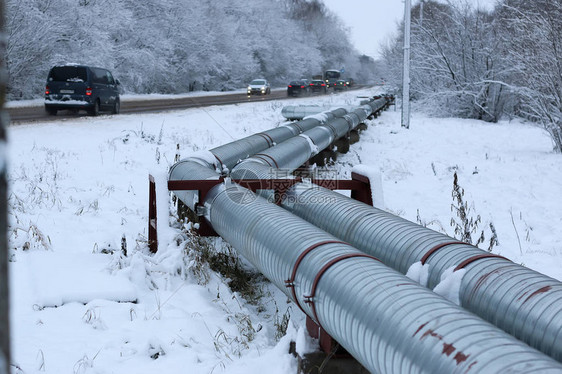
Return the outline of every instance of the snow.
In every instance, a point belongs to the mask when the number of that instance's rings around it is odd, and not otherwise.
[[[10,261],[13,362],[25,373],[155,373],[296,373],[297,359],[288,353],[290,341],[297,341],[297,353],[313,350],[316,343],[304,334],[304,315],[279,291],[266,283],[260,307],[245,301],[241,294],[229,290],[226,280],[209,270],[203,282],[190,243],[174,215],[166,187],[167,168],[173,164],[178,143],[182,158],[285,123],[280,111],[285,101],[270,101],[160,113],[88,117],[8,127],[8,146],[10,194]],[[552,143],[544,131],[519,121],[490,124],[474,120],[434,119],[413,111],[409,131],[400,127],[400,113],[393,107],[372,121],[348,154],[339,156],[334,168],[341,178],[350,178],[352,167],[361,164],[380,175],[386,210],[450,235],[452,181],[455,170],[473,213],[482,216],[481,227],[489,238],[489,222],[494,224],[500,244],[492,252],[562,280],[562,198],[562,155],[552,153]],[[148,173],[154,176],[157,183],[159,252],[151,255],[147,247]],[[332,106],[359,104],[358,96],[373,95],[378,92],[361,90],[299,99],[300,103]],[[291,315],[285,337],[276,338],[276,327],[288,311]],[[452,283],[445,288],[453,293],[459,271],[443,280]],[[215,239],[214,247],[225,250],[223,240]],[[422,282],[423,269],[412,270]],[[128,255],[121,253],[123,237]]]
[[[296,353],[302,357],[304,357],[305,354],[313,352],[317,349],[317,343],[315,339],[311,338],[307,331],[305,326],[299,326],[298,330],[296,334],[295,344],[296,348]]]
[[[335,109],[337,108],[321,107],[321,109],[319,109],[319,113],[317,113],[305,116],[303,119],[309,119],[307,118],[315,119],[321,122],[326,122],[328,119],[328,115],[325,113]]]
[[[427,286],[429,275],[429,264],[423,264],[419,261],[412,264],[407,271],[406,276],[411,279],[423,286]]]
[[[319,151],[318,147],[317,147],[309,136],[305,134],[301,134],[297,135],[305,139],[307,142],[310,148],[311,156],[317,155]]]
[[[213,166],[215,169],[217,166],[217,160],[213,153],[207,150],[201,150],[188,155],[186,158],[190,158],[193,159],[192,161],[196,162],[202,165],[203,166]],[[202,162],[198,162],[199,161],[204,161]]]
[[[43,106],[45,101],[43,98],[41,99],[26,100],[14,101],[10,101],[6,103],[4,107],[7,108],[15,108],[26,107]]]
[[[456,304],[460,306],[460,288],[463,276],[466,272],[466,269],[460,269],[456,271],[454,266],[445,270],[441,277],[440,283],[435,286],[433,290],[436,293],[442,296]]]
[[[106,273],[107,262],[105,256],[99,254],[86,257],[72,253],[60,253],[40,252],[31,257],[23,258],[21,266],[29,273],[27,278],[33,290],[35,303],[39,308],[60,306],[74,302],[86,304],[97,299],[103,299],[120,302],[136,302],[136,291],[132,284],[122,273],[109,278]],[[56,274],[62,270],[66,276],[61,277]]]

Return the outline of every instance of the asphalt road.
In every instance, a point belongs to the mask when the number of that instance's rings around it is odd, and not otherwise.
[[[263,96],[255,95],[249,96],[244,93],[229,94],[208,96],[202,96],[184,97],[168,99],[132,100],[121,101],[121,114],[134,113],[142,113],[157,112],[215,105],[223,105],[239,103],[264,101],[279,100],[290,100],[294,98],[287,97],[287,91],[283,89],[272,90],[271,94]],[[45,111],[43,106],[24,107],[8,108],[7,111],[10,117],[10,125],[40,121],[48,121],[83,117],[87,115],[85,111],[76,112],[70,111],[59,111],[56,116],[48,115]]]

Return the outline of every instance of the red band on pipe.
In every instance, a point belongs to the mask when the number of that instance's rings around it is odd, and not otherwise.
[[[214,156],[219,162],[221,166],[221,170],[223,170],[225,166],[221,159],[217,156],[213,154]]]
[[[424,255],[420,261],[421,261],[422,265],[424,265],[429,257],[438,250],[446,246],[456,244],[467,244],[468,246],[468,243],[460,241],[453,241],[451,242],[447,242],[439,244],[433,247]]]
[[[315,295],[316,289],[319,281],[325,272],[332,266],[337,263],[341,261],[349,258],[362,257],[369,258],[380,262],[380,260],[372,256],[368,255],[364,253],[351,253],[339,256],[331,260],[322,267],[315,277],[313,282],[311,291],[309,296],[302,296],[306,299],[305,302],[310,303],[315,318],[317,323],[322,327],[319,321],[316,311],[315,305],[312,299]]]
[[[276,168],[279,169],[279,167],[275,159],[271,156],[266,154],[258,153],[253,156],[263,156],[260,158],[266,157],[273,161],[273,164],[274,162]],[[274,166],[272,165],[270,164],[270,166]]]
[[[267,142],[269,147],[273,146],[275,142],[273,140],[268,134],[263,133],[259,133],[255,135],[258,135],[264,138]]]
[[[297,298],[295,289],[294,285],[294,281],[296,277],[297,270],[300,264],[306,255],[316,248],[317,248],[323,245],[336,243],[348,245],[350,244],[342,241],[332,240],[328,240],[320,242],[314,244],[305,249],[299,256],[296,261],[290,277],[288,280],[285,280],[286,287],[290,287],[294,299],[301,311],[306,314],[306,313],[301,306]]]
[[[337,136],[337,131],[335,127],[328,123],[327,123],[322,126],[324,126],[330,129],[333,134],[334,138],[334,140]]]
[[[454,270],[455,271],[459,270],[463,268],[469,264],[480,259],[487,258],[494,258],[492,257],[504,259],[508,261],[510,261],[510,260],[502,256],[497,255],[490,253],[487,254],[482,254],[473,256],[461,262]]]

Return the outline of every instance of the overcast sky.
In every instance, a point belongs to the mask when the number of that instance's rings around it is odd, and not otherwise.
[[[325,4],[332,12],[336,13],[350,30],[352,40],[356,48],[361,52],[369,56],[378,57],[379,53],[379,45],[389,39],[390,36],[396,33],[398,23],[402,20],[404,12],[404,4],[402,0],[323,0]]]
[[[404,13],[404,0],[323,0],[324,4],[333,12],[337,14],[344,23],[350,29],[351,39],[357,49],[364,54],[377,58],[379,55],[379,48],[380,44],[386,42],[390,37],[396,33],[399,22],[403,19]],[[486,9],[491,10],[496,0],[473,0],[473,6]],[[412,0],[412,7],[420,1],[418,0]]]

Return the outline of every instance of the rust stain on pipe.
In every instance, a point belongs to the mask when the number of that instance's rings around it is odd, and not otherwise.
[[[546,293],[548,291],[553,287],[550,286],[546,286],[537,290],[527,297],[527,299],[522,303],[524,304],[530,299],[535,296],[542,293]]]

